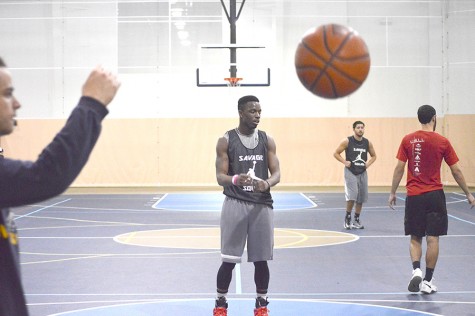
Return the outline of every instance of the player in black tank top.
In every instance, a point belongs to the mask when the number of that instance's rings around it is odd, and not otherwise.
[[[360,229],[364,228],[360,221],[360,217],[363,203],[367,201],[368,191],[368,186],[366,169],[376,161],[376,154],[372,144],[369,140],[363,137],[365,125],[360,120],[353,123],[354,135],[348,137],[342,140],[334,153],[334,157],[345,166],[345,187],[346,209],[344,224],[344,228],[349,229],[353,228]],[[352,208],[355,207],[355,213],[353,223],[351,221]],[[340,155],[345,150],[345,159]],[[368,161],[368,153],[371,157]]]
[[[351,162],[349,169],[353,174],[357,175],[363,173],[366,169],[366,163],[368,154],[369,144],[369,140],[363,137],[359,140],[356,139],[355,136],[348,136],[348,145],[345,150],[346,160]]]
[[[228,131],[225,136],[218,140],[216,148],[217,155],[216,160],[216,175],[218,184],[223,186],[225,196],[243,204],[246,209],[265,209],[271,214],[273,201],[270,192],[270,187],[280,182],[280,172],[279,161],[276,154],[276,146],[273,138],[261,131],[255,130],[260,122],[261,108],[258,99],[254,96],[244,96],[238,100],[239,124],[237,129]],[[214,316],[227,316],[227,304],[226,296],[232,277],[232,272],[236,263],[224,259],[217,275],[217,298],[213,312]],[[256,302],[255,315],[264,316],[268,315],[267,304],[267,293],[270,276],[267,261],[253,261],[255,266]],[[221,231],[235,230],[233,226],[239,224],[222,217],[221,222]],[[224,203],[222,214],[228,213],[229,209],[224,209],[228,204]],[[249,139],[249,144],[243,143]],[[257,142],[253,142],[256,136]]]
[[[240,139],[237,131],[235,129],[228,131],[228,148],[229,166],[228,175],[247,174],[251,168],[252,169],[256,177],[265,180],[267,179],[269,170],[267,160],[267,151],[268,142],[266,133],[262,131],[258,131],[258,136],[259,142],[255,148],[247,148]],[[269,188],[263,192],[255,191],[253,185],[239,186],[234,185],[232,186],[224,186],[224,193],[225,195],[236,199],[254,203],[266,204],[272,207],[273,203]]]

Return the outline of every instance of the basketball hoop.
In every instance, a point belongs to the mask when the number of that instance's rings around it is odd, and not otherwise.
[[[240,86],[240,82],[243,78],[230,77],[228,78],[224,78],[225,82],[226,80],[227,82],[228,87],[238,87]]]

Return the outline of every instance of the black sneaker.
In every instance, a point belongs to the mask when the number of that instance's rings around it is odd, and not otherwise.
[[[344,228],[348,230],[351,229],[351,215],[350,217],[346,216],[345,215]]]
[[[219,307],[226,308],[227,310],[228,306],[227,300],[225,296],[220,296],[222,297],[218,297],[215,302],[215,307]]]
[[[266,307],[269,303],[267,299],[267,298],[262,297],[258,297],[257,296],[256,301],[255,307],[258,308],[262,307]]]

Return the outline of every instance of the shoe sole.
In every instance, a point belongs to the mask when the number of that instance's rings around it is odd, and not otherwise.
[[[432,294],[437,292],[438,291],[431,288],[429,288],[429,291],[425,290],[422,290],[421,288],[421,293],[426,294]]]
[[[427,295],[429,295],[435,293],[436,293],[436,291],[432,291],[431,289],[431,292],[423,291],[420,292]]]
[[[352,225],[351,228],[352,229],[364,229],[364,226],[358,227]]]
[[[412,278],[408,286],[408,290],[411,292],[419,292],[420,290],[420,285],[422,281],[422,277],[416,276]]]

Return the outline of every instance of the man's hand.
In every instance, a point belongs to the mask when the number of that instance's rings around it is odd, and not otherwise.
[[[396,200],[396,195],[392,193],[390,193],[388,201],[389,207],[394,210],[395,210]]]
[[[105,71],[102,67],[98,66],[90,73],[88,78],[84,84],[82,88],[82,95],[93,98],[101,103],[106,106],[112,101],[116,94],[120,86],[120,83],[115,75],[108,71]]]
[[[471,210],[475,205],[475,199],[473,195],[472,194],[468,194],[470,195],[467,195],[468,202],[471,206]]]

